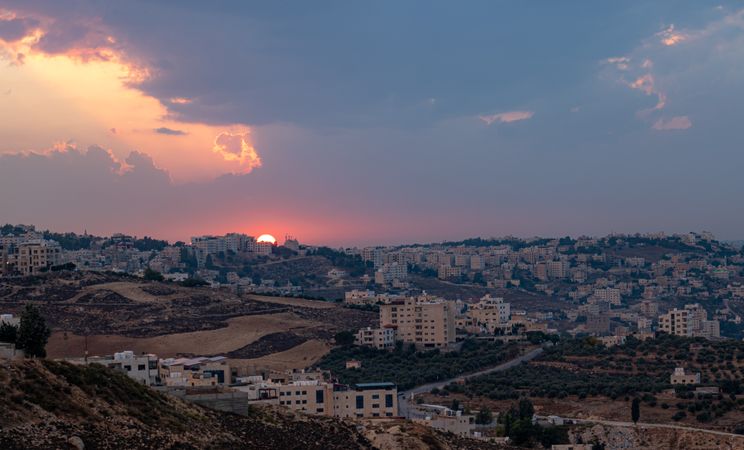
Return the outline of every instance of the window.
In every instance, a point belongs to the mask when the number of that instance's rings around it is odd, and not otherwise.
[[[316,411],[318,413],[322,413],[324,412],[324,408],[317,408]]]
[[[316,393],[316,403],[319,404],[323,404],[324,402],[324,391],[320,390],[317,390]]]
[[[138,367],[138,371],[142,371],[146,370],[146,365],[144,364],[139,364]]]
[[[393,407],[393,395],[391,394],[386,394],[385,397],[385,406],[386,408],[390,408]]]
[[[372,397],[372,399],[378,399],[380,398],[379,394],[373,394]]]
[[[129,372],[130,370],[131,372],[131,365],[126,365],[124,366],[123,366],[125,370]]]
[[[374,404],[372,404],[372,408],[375,409],[379,409],[380,405],[376,403]]]
[[[359,409],[363,409],[364,407],[364,397],[361,395],[357,395],[356,398],[356,408]]]
[[[301,404],[301,401],[300,400],[296,400],[295,403],[296,404]]]

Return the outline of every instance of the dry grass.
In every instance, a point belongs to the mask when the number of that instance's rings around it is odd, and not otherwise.
[[[131,350],[137,353],[145,352],[154,353],[161,357],[170,357],[180,353],[203,354],[217,354],[229,352],[249,344],[268,334],[293,329],[303,329],[317,326],[317,323],[302,319],[291,313],[243,316],[227,320],[228,326],[213,330],[171,334],[146,338],[136,338],[117,335],[96,335],[88,337],[89,355],[105,355],[124,350]],[[56,332],[51,336],[47,349],[49,357],[54,358],[83,356],[85,345],[83,336],[68,334],[68,339],[64,340],[64,333]]]
[[[331,347],[324,341],[313,339],[286,351],[254,359],[230,359],[231,366],[244,368],[248,374],[253,371],[268,370],[277,370],[302,369],[314,364],[330,351]]]
[[[248,298],[252,300],[268,303],[309,308],[318,309],[331,309],[340,307],[337,304],[325,301],[313,300],[299,298],[279,297],[256,295],[249,295]]]

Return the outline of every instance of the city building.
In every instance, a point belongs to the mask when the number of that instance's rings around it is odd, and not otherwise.
[[[395,347],[396,329],[392,326],[388,325],[380,328],[373,328],[369,327],[359,330],[356,335],[355,340],[356,345],[373,347],[379,349],[391,349]]]
[[[17,270],[24,275],[31,275],[48,269],[52,266],[60,264],[62,250],[60,245],[54,241],[42,239],[36,239],[23,242],[18,245]]]
[[[489,333],[493,333],[497,330],[505,331],[510,328],[511,312],[510,303],[505,302],[503,298],[494,298],[486,294],[478,303],[471,305],[466,313],[466,315],[473,319],[475,325],[479,326],[485,331]]]
[[[160,384],[160,376],[157,356],[153,354],[145,354],[137,355],[131,351],[122,351],[109,356],[91,356],[84,358],[66,358],[65,360],[70,363],[80,365],[99,364],[124,373],[129,377],[138,382],[144,385],[149,386]]]
[[[395,262],[391,263],[386,263],[379,267],[375,273],[375,283],[381,285],[386,285],[391,284],[395,281],[405,280],[408,276],[407,265]]]
[[[411,343],[423,348],[437,348],[446,347],[450,344],[455,342],[455,305],[442,299],[432,299],[425,295],[417,298],[409,297],[402,301],[396,301],[390,304],[380,306],[380,323],[382,327],[391,327],[396,329],[396,339],[407,343]]]
[[[681,367],[677,367],[674,371],[670,377],[670,384],[676,385],[680,384],[687,385],[691,385],[700,384],[701,378],[700,373],[686,373],[685,369]]]
[[[174,358],[163,359],[159,361],[159,376],[162,383],[167,386],[195,387],[206,386],[213,386],[230,384],[232,380],[232,376],[231,369],[225,357],[221,356],[216,357]]]

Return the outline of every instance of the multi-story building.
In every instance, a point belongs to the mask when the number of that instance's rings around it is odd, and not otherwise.
[[[380,306],[380,323],[382,327],[391,326],[396,329],[396,339],[408,343],[412,343],[423,348],[436,348],[445,347],[455,342],[455,305],[442,299],[432,299],[425,296],[421,298],[410,297],[403,300]]]
[[[362,383],[350,386],[324,381],[320,379],[306,379],[289,381],[260,381],[235,388],[249,394],[249,401],[278,404],[293,410],[312,414],[345,418],[361,418],[394,417],[398,415],[397,387],[392,383]]]
[[[708,339],[720,337],[720,326],[718,320],[708,320],[707,313],[701,305],[697,304],[685,305],[684,309],[674,309],[665,314],[659,315],[659,331],[665,332],[672,335],[694,337],[703,337]]]
[[[18,246],[17,269],[21,274],[28,275],[38,273],[45,269],[60,263],[61,259],[61,246],[55,241],[40,239],[36,239],[23,242]]]
[[[674,307],[674,309],[665,314],[659,315],[659,331],[678,336],[691,336],[692,334],[689,318],[689,311],[684,309],[680,310]]]
[[[622,299],[620,289],[607,287],[602,289],[595,289],[594,293],[593,295],[599,300],[607,302],[612,305],[621,305],[621,301]]]
[[[352,386],[335,386],[333,394],[333,416],[342,418],[389,417],[398,416],[397,389],[394,383],[360,383]]]
[[[498,329],[506,329],[510,327],[511,312],[510,303],[504,302],[504,298],[494,298],[486,294],[478,303],[471,305],[466,314],[473,319],[474,323],[490,333],[494,332]]]
[[[395,262],[383,264],[375,273],[375,284],[385,285],[393,283],[395,281],[405,280],[408,276],[407,265]]]
[[[179,358],[175,359],[171,358],[160,360],[159,366],[160,378],[163,384],[167,386],[198,387],[196,386],[213,386],[230,384],[232,380],[232,376],[231,369],[225,357],[221,356],[213,357]]]
[[[376,303],[376,295],[374,291],[370,290],[357,290],[355,289],[350,291],[345,292],[344,297],[344,302],[348,304],[357,305],[361,305],[372,304]]]
[[[84,358],[67,358],[66,361],[76,365],[100,364],[109,368],[122,372],[134,380],[144,385],[149,386],[160,384],[160,375],[158,367],[158,359],[156,355],[152,354],[145,354],[137,355],[131,351],[121,351],[108,356],[91,356]]]
[[[444,279],[455,278],[460,277],[462,272],[462,268],[457,266],[453,267],[448,265],[440,265],[437,272],[439,279]]]
[[[373,328],[369,327],[361,329],[357,332],[355,340],[356,345],[373,347],[379,349],[392,349],[395,345],[395,327],[390,326],[379,328]]]

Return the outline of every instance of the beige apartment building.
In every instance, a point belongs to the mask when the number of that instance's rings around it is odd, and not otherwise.
[[[691,336],[691,331],[688,319],[689,311],[685,310],[680,310],[675,308],[666,314],[659,315],[659,331],[678,336]]]
[[[720,337],[720,323],[716,320],[708,320],[707,313],[703,307],[697,303],[685,305],[684,309],[674,309],[665,314],[659,315],[659,331],[678,336],[703,337],[708,339]]]
[[[290,381],[284,384],[268,382],[236,389],[249,393],[250,401],[278,404],[293,410],[306,413],[344,418],[363,418],[394,417],[398,415],[397,387],[392,383],[362,383],[350,386],[331,383],[315,379]]]
[[[17,270],[24,275],[29,275],[37,273],[52,266],[60,264],[61,258],[61,247],[57,242],[43,239],[36,239],[22,243],[18,246],[17,265]]]
[[[483,328],[488,332],[492,333],[499,329],[505,330],[511,327],[510,321],[511,317],[510,303],[505,302],[503,298],[495,298],[487,295],[482,298],[479,302],[471,306],[466,315],[473,319],[474,324]]]
[[[455,304],[441,299],[433,299],[423,296],[418,298],[410,297],[402,301],[380,306],[380,321],[381,327],[392,327],[396,329],[396,339],[408,343],[412,343],[421,348],[441,348],[455,342]]]

